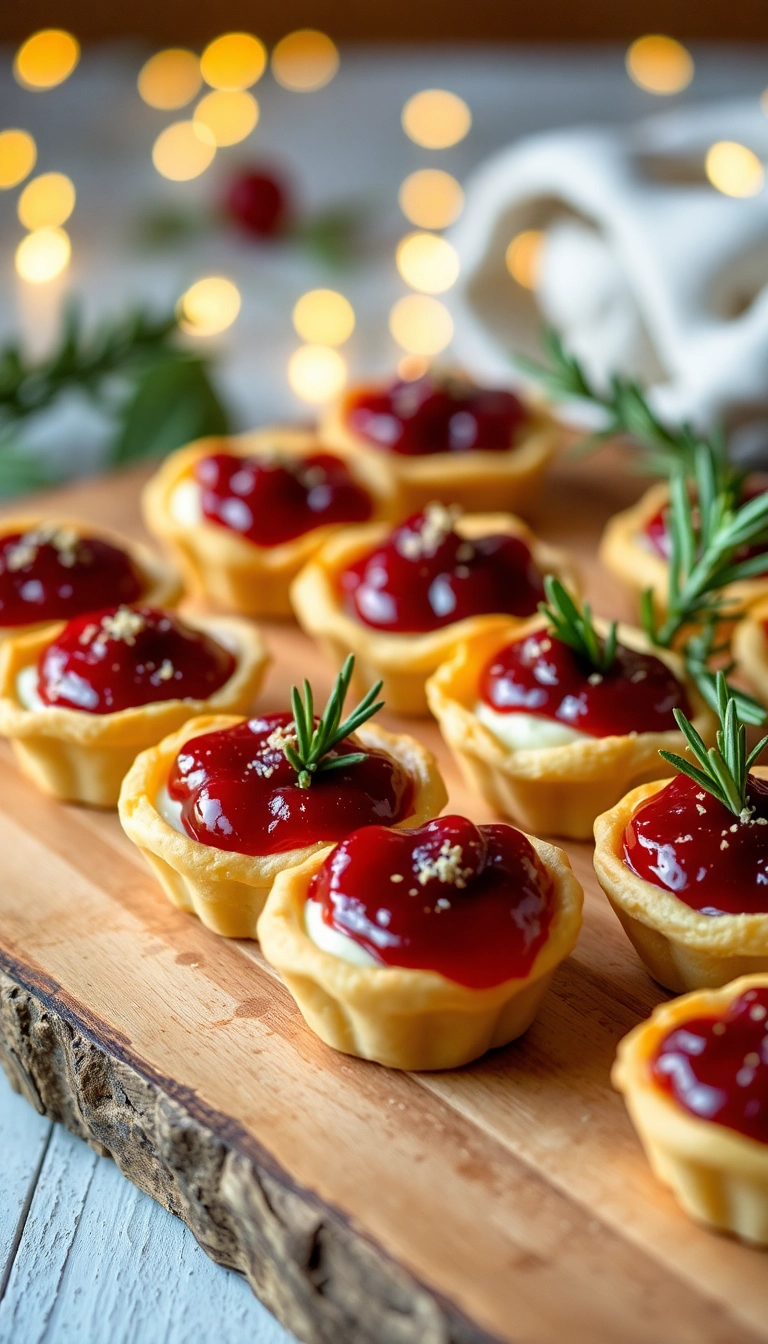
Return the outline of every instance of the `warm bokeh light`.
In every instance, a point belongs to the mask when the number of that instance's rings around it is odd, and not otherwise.
[[[450,314],[443,304],[437,300],[423,295],[409,295],[398,300],[390,311],[389,328],[394,339],[407,353],[424,357],[434,356],[446,348],[453,336],[453,322]]]
[[[302,346],[293,353],[288,363],[288,378],[291,388],[301,399],[311,403],[321,403],[331,400],[341,392],[348,376],[346,362],[337,350],[318,344],[308,344]]]
[[[203,125],[210,131],[217,146],[224,147],[239,143],[247,137],[257,124],[259,116],[259,105],[251,93],[243,90],[233,91],[215,90],[202,98],[196,107],[194,113],[195,126]]]
[[[24,42],[18,50],[14,62],[14,73],[18,82],[26,88],[44,90],[54,87],[67,79],[77,65],[80,54],[80,47],[77,39],[67,32],[59,29],[46,29],[37,32]]]
[[[62,225],[71,215],[75,205],[76,195],[74,184],[64,173],[49,172],[32,179],[24,189],[20,196],[17,207],[19,221],[30,231]]]
[[[447,148],[461,141],[467,134],[471,126],[471,112],[465,101],[455,94],[446,90],[430,89],[415,94],[405,103],[401,118],[403,129],[410,139],[422,147],[433,149]]]
[[[464,204],[464,193],[458,181],[450,174],[438,169],[422,169],[410,174],[401,185],[398,198],[401,210],[409,221],[423,229],[443,229],[453,223],[460,215]]]
[[[505,257],[507,269],[514,280],[525,289],[536,290],[539,282],[542,251],[545,235],[543,231],[531,229],[523,231],[514,237],[506,249]]]
[[[245,90],[258,81],[266,69],[267,53],[264,44],[256,37],[247,33],[238,32],[223,35],[211,42],[204,50],[200,63],[203,78],[212,88],[227,91]]]
[[[311,29],[302,29],[289,34],[278,42],[273,51],[271,59],[272,73],[279,84],[288,89],[298,92],[311,92],[328,84],[334,77],[339,67],[340,60],[338,50],[332,40],[324,33]]]
[[[68,234],[61,228],[44,228],[28,234],[17,247],[15,258],[16,271],[22,279],[33,284],[43,284],[53,279],[68,266],[71,254],[71,246]]]
[[[705,165],[706,174],[711,184],[723,194],[734,197],[749,197],[755,195],[763,189],[765,182],[765,171],[762,163],[755,153],[747,147],[736,142],[722,141],[712,145],[706,154]]]
[[[165,110],[177,109],[187,105],[197,95],[202,83],[199,58],[192,51],[181,48],[170,48],[158,52],[144,64],[137,78],[138,91],[144,102],[156,109]]]
[[[647,92],[659,95],[669,95],[679,92],[689,85],[694,75],[694,61],[688,50],[678,40],[662,35],[646,35],[635,40],[630,46],[626,55],[627,72],[634,83]]]
[[[221,276],[212,276],[201,279],[187,289],[178,301],[177,310],[180,326],[190,334],[198,336],[210,336],[222,332],[235,322],[241,307],[241,296],[237,286],[231,281]]]
[[[292,316],[294,328],[299,336],[306,342],[334,346],[344,343],[352,334],[355,324],[355,314],[352,306],[342,294],[328,289],[318,289],[305,293],[295,304]]]
[[[429,233],[412,233],[401,240],[397,248],[396,263],[401,276],[411,287],[431,294],[442,293],[453,285],[458,277],[460,265],[458,256],[454,248],[445,238]]]
[[[205,125],[197,125],[191,121],[180,121],[171,124],[162,131],[155,141],[152,152],[153,165],[161,175],[173,181],[186,181],[199,176],[212,162],[216,152],[216,145],[212,134]]]
[[[15,187],[31,172],[35,164],[37,156],[36,144],[32,136],[22,129],[8,129],[0,133],[0,189]]]
[[[398,360],[397,369],[398,377],[404,381],[414,381],[424,376],[430,368],[430,361],[426,357],[415,355],[405,355]]]

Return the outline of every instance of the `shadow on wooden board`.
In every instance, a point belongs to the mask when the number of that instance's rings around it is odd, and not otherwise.
[[[270,43],[297,27],[320,27],[340,41],[425,42],[462,41],[532,41],[536,42],[629,40],[643,33],[662,32],[688,39],[738,41],[768,41],[768,5],[765,0],[741,0],[728,6],[720,0],[624,0],[620,5],[614,0],[540,0],[535,4],[517,4],[494,0],[392,0],[270,0],[254,5],[252,0],[223,0],[214,6],[205,0],[122,0],[52,0],[12,0],[0,7],[0,40],[18,40],[41,26],[68,26],[84,41],[127,36],[143,38],[150,42],[201,43],[220,32],[235,29],[255,30]]]

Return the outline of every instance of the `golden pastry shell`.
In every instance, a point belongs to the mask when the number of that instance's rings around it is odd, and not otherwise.
[[[670,782],[663,778],[634,789],[596,820],[594,864],[598,880],[636,951],[654,979],[675,993],[723,986],[736,976],[768,970],[768,914],[753,914],[709,916],[692,909],[672,893],[643,879],[622,861],[625,828],[639,808]],[[763,779],[768,778],[768,769],[755,766],[753,773]]]
[[[0,650],[0,735],[10,738],[12,749],[22,772],[43,791],[62,800],[112,808],[116,806],[122,780],[138,753],[203,712],[243,712],[251,708],[260,687],[269,658],[261,633],[251,622],[235,617],[209,617],[186,614],[185,623],[217,640],[236,657],[235,669],[229,679],[206,700],[175,699],[155,702],[107,714],[93,714],[62,706],[28,709],[20,702],[17,691],[17,679],[23,668],[37,663],[44,650],[66,627],[64,622],[7,640]]]
[[[493,655],[509,643],[546,630],[546,621],[538,615],[525,624],[499,624],[458,647],[451,658],[426,682],[429,705],[469,787],[497,811],[532,832],[583,840],[591,838],[595,817],[616,802],[628,788],[664,773],[665,765],[658,755],[659,748],[682,751],[685,741],[679,730],[588,738],[563,746],[509,751],[475,715],[480,672]],[[694,712],[693,722],[705,740],[713,740],[715,720],[676,655],[653,649],[642,631],[619,626],[619,642],[642,653],[650,652],[663,661],[683,684]],[[605,633],[605,622],[597,621],[598,632]]]
[[[529,1027],[556,969],[574,948],[580,930],[583,893],[562,850],[529,836],[553,883],[555,910],[548,937],[527,976],[481,990],[466,987],[430,970],[354,965],[318,947],[305,932],[304,909],[309,884],[333,848],[325,848],[277,878],[258,924],[258,934],[265,957],[279,972],[311,1029],[330,1047],[391,1067],[407,1070],[453,1069],[517,1038]]]
[[[290,596],[301,627],[324,648],[335,664],[340,665],[351,651],[355,655],[355,683],[361,694],[380,678],[383,682],[383,695],[391,712],[407,715],[425,715],[429,713],[424,681],[450,656],[461,641],[476,639],[498,626],[521,628],[530,619],[491,615],[469,617],[430,632],[402,634],[372,629],[345,612],[338,584],[341,572],[381,544],[392,530],[388,524],[374,523],[351,527],[329,539],[295,579]],[[573,590],[578,590],[576,574],[564,553],[538,540],[521,520],[508,513],[461,515],[455,524],[457,533],[469,540],[499,532],[519,537],[527,544],[539,573],[554,573]]]
[[[382,463],[360,461],[311,433],[275,427],[229,438],[206,438],[170,454],[145,487],[141,501],[147,529],[165,545],[182,571],[190,594],[222,609],[252,616],[282,617],[291,615],[289,592],[291,580],[330,535],[344,525],[329,524],[315,528],[290,541],[269,547],[260,546],[231,530],[202,518],[192,526],[174,516],[172,504],[177,487],[190,480],[198,460],[221,451],[245,457],[269,456],[275,452],[294,458],[326,451],[344,460],[352,476],[372,497],[375,518],[393,518],[397,513],[396,490]]]
[[[731,645],[732,653],[739,671],[762,703],[768,705],[768,636],[765,631],[768,621],[768,598],[762,598],[749,608],[741,620],[736,623]]]
[[[280,853],[255,856],[226,851],[200,843],[173,828],[157,810],[156,799],[182,746],[192,737],[229,728],[242,721],[240,716],[216,716],[198,717],[139,756],[125,777],[119,801],[120,820],[127,835],[140,849],[172,904],[195,913],[208,928],[226,937],[256,937],[256,924],[277,873],[300,864],[325,846],[323,842]],[[391,734],[370,721],[354,734],[364,747],[386,752],[407,770],[414,784],[413,812],[396,826],[411,829],[438,815],[447,801],[446,789],[433,755],[411,736]]]
[[[649,1019],[636,1027],[620,1043],[612,1074],[613,1084],[622,1095],[656,1177],[670,1188],[684,1211],[696,1220],[757,1245],[768,1246],[768,1146],[724,1126],[690,1114],[654,1084],[649,1065],[665,1035],[697,1016],[722,1015],[730,1004],[750,989],[768,986],[768,974],[741,977],[718,990],[697,991],[657,1007]]]

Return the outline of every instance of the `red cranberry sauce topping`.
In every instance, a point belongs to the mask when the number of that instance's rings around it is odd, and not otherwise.
[[[633,871],[652,884],[669,891],[691,908],[707,915],[768,913],[768,781],[749,776],[747,795],[753,812],[742,820],[686,776],[678,776],[640,807],[626,827],[624,841],[624,861]]]
[[[128,554],[106,541],[88,536],[80,536],[70,527],[44,524],[31,531],[6,535],[0,539],[0,627],[11,627],[69,618],[117,602],[133,602],[141,596],[144,585],[141,577]]]
[[[667,522],[668,506],[664,505],[643,527],[643,534],[652,551],[663,560],[668,561],[671,554],[671,541]],[[746,547],[742,547],[737,553],[737,559],[741,560],[768,552],[768,540]],[[759,486],[753,480],[742,487],[740,498],[742,503],[757,497],[765,491],[766,486]],[[698,514],[694,509],[694,520],[696,521]]]
[[[396,381],[387,389],[369,388],[351,394],[346,403],[346,420],[352,430],[377,448],[407,456],[478,451],[506,451],[512,447],[515,434],[528,418],[528,412],[522,402],[510,391],[481,388],[458,380],[438,380],[428,375],[410,382]]]
[[[331,853],[311,883],[308,898],[321,904],[325,924],[348,936],[384,965],[433,970],[456,982],[478,990],[527,975],[547,935],[553,912],[552,882],[527,837],[507,824],[476,826],[461,816],[446,816],[409,831],[389,831],[377,825],[355,831]]]
[[[106,714],[154,702],[180,699],[205,700],[221,688],[234,672],[235,660],[231,653],[206,634],[188,626],[174,615],[147,607],[133,608],[121,606],[86,614],[71,621],[56,640],[47,646],[39,661],[38,692],[45,705],[63,706],[96,714]]]
[[[652,1076],[656,1085],[692,1115],[724,1126],[761,1143],[768,1143],[768,987],[753,987],[736,998],[722,1017],[704,1016],[687,1020],[672,1030],[661,1042],[651,1063]]]
[[[533,614],[544,593],[542,581],[527,544],[519,537],[497,534],[467,540],[454,531],[455,514],[441,505],[431,505],[422,513],[413,515],[395,529],[383,544],[344,570],[339,579],[349,612],[368,627],[401,633],[433,631],[473,615],[503,613],[523,617]]]
[[[202,489],[202,510],[206,519],[238,533],[258,545],[268,547],[287,542],[315,528],[332,523],[367,521],[373,514],[372,498],[352,477],[343,461],[329,453],[319,452],[305,458],[277,454],[267,457],[244,458],[224,452],[198,459],[194,474]]]
[[[168,781],[169,796],[182,804],[181,817],[185,830],[194,840],[226,850],[253,855],[283,852],[317,843],[338,841],[358,826],[374,824],[392,825],[412,813],[413,782],[403,767],[383,752],[368,750],[347,738],[328,754],[332,757],[365,750],[364,761],[314,776],[310,788],[299,788],[295,771],[284,756],[283,747],[286,737],[293,743],[291,714],[281,713],[248,720],[228,729],[199,736],[187,742],[175,760]]]
[[[522,712],[553,719],[593,737],[674,730],[676,726],[672,710],[677,707],[687,714],[691,713],[685,690],[662,661],[619,644],[611,671],[599,674],[584,666],[571,648],[543,630],[502,648],[489,660],[480,677],[479,690],[482,700],[498,713]]]

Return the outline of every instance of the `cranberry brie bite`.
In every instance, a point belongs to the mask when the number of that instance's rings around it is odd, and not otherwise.
[[[396,1068],[416,1070],[455,1068],[522,1035],[532,1021],[557,965],[574,949],[581,922],[582,892],[563,851],[502,824],[478,826],[460,816],[446,816],[404,832],[371,825],[356,830],[333,849],[324,849],[278,877],[259,922],[258,933],[265,956],[280,973],[311,1029],[333,1048]]]
[[[620,1044],[612,1077],[615,1086],[622,1094],[656,1176],[671,1189],[684,1211],[699,1222],[759,1246],[768,1246],[768,974],[741,977],[720,989],[693,992],[657,1008],[649,1019],[634,1029]]]
[[[24,517],[6,517],[0,525],[0,643],[14,634],[26,633],[112,604],[142,602],[159,605],[173,605],[180,595],[180,584],[176,575],[145,546],[129,542],[100,527],[67,519],[53,519]]]
[[[322,428],[328,441],[353,452],[359,460],[383,462],[399,490],[403,512],[414,512],[433,500],[459,504],[473,512],[505,510],[528,516],[538,500],[546,469],[563,436],[554,419],[508,390],[481,388],[461,374],[431,372],[416,380],[353,388],[332,409]]]
[[[747,755],[744,726],[737,723],[736,706],[720,673],[721,725],[716,747],[708,750],[681,715],[692,756],[670,758],[680,772],[671,782],[657,781],[634,790],[595,822],[595,866],[598,879],[633,944],[653,977],[673,991],[721,986],[738,974],[768,970],[768,770],[752,767],[768,738]]]
[[[105,807],[115,807],[122,779],[138,752],[205,710],[244,712],[253,704],[268,658],[261,636],[251,622],[225,617],[185,617],[153,607],[118,605],[87,613],[67,622],[8,639],[0,650],[0,734],[9,738],[20,768],[38,787],[60,799]]]
[[[643,633],[593,620],[587,605],[580,609],[557,581],[548,576],[545,582],[550,605],[524,626],[498,626],[463,643],[427,683],[428,702],[468,784],[491,806],[533,832],[588,839],[596,816],[634,784],[660,774],[659,748],[681,749],[686,742],[674,719],[675,708],[691,712],[701,734],[711,735],[715,720],[676,655],[653,651]]]
[[[304,700],[294,688],[292,695],[293,712],[272,713],[249,719],[213,715],[196,719],[139,756],[124,782],[119,805],[122,826],[144,855],[173,904],[195,912],[210,929],[229,937],[255,937],[257,920],[277,873],[301,863],[327,844],[341,839],[358,826],[377,823],[395,828],[416,826],[439,813],[448,798],[433,756],[410,736],[390,734],[368,720],[381,707],[376,686],[342,723],[342,708],[352,673],[351,659],[340,673],[321,719],[314,716],[311,690],[305,682]]]
[[[147,528],[166,545],[183,572],[191,593],[226,610],[253,616],[290,616],[289,585],[298,570],[312,557],[326,538],[343,525],[394,516],[395,506],[394,488],[381,463],[360,462],[304,432],[275,428],[228,439],[205,439],[170,455],[144,490],[143,505]]]
[[[385,523],[350,528],[327,541],[296,579],[292,588],[292,602],[301,626],[339,663],[351,651],[356,655],[359,684],[364,687],[381,678],[390,709],[405,714],[427,714],[424,680],[449,656],[460,641],[473,639],[506,617],[521,623],[535,613],[544,592],[542,575],[550,568],[567,578],[573,577],[565,556],[536,539],[521,521],[508,514],[461,515],[459,508],[433,503],[392,529]]]

